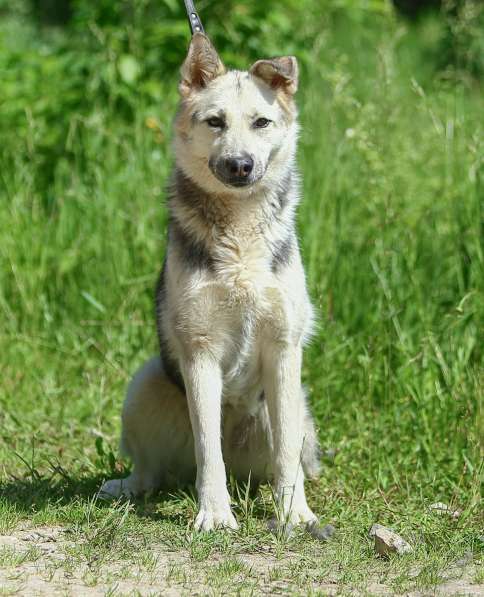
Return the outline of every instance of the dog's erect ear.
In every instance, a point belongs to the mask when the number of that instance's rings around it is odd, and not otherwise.
[[[288,56],[286,57],[280,57],[267,60],[259,60],[251,67],[249,72],[253,75],[263,80],[274,89],[280,89],[292,96],[297,91],[298,85],[298,65],[295,56]]]
[[[181,68],[181,79],[179,89],[182,96],[187,96],[194,90],[203,88],[212,80],[226,72],[223,64],[215,49],[209,39],[203,33],[195,33],[192,39],[189,47],[188,54]]]

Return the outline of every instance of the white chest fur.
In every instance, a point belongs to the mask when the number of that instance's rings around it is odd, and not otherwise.
[[[233,404],[244,402],[248,410],[255,409],[262,390],[261,375],[261,353],[273,342],[288,342],[301,337],[307,324],[309,307],[304,286],[304,277],[298,259],[290,269],[293,274],[280,279],[271,269],[270,254],[266,245],[255,239],[247,238],[247,242],[230,243],[230,239],[218,245],[214,257],[215,264],[213,270],[190,271],[179,267],[177,276],[169,275],[174,286],[172,294],[177,299],[172,304],[172,334],[180,351],[186,356],[199,351],[207,351],[221,364],[224,381],[223,399]]]

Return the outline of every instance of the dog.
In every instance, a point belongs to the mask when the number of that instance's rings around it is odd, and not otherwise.
[[[311,335],[313,312],[307,291],[295,228],[295,212],[299,199],[299,177],[295,163],[298,132],[297,109],[293,98],[298,86],[298,63],[293,56],[258,61],[247,71],[227,70],[209,39],[202,32],[194,35],[181,71],[179,89],[181,100],[174,126],[175,165],[168,197],[169,218],[167,252],[155,294],[160,353],[141,367],[129,385],[122,415],[122,450],[133,459],[133,471],[128,478],[107,481],[100,491],[111,496],[133,496],[159,488],[196,482],[199,508],[194,527],[208,532],[216,527],[237,528],[227,489],[226,468],[238,479],[272,483],[279,520],[292,524],[314,524],[316,517],[307,504],[303,479],[319,477],[320,467],[318,438],[301,382],[302,347]]]

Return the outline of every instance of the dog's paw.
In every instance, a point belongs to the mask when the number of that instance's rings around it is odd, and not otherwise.
[[[292,526],[303,524],[312,524],[317,522],[317,517],[308,506],[301,508],[292,508],[288,511],[283,512],[278,514],[277,518],[281,524],[289,524]]]
[[[231,511],[229,503],[228,505],[213,504],[215,505],[201,506],[194,522],[194,529],[201,531],[210,531],[218,527],[228,528],[236,530],[238,525],[234,516]]]
[[[287,524],[296,525],[317,522],[316,516],[308,505],[304,491],[304,486],[301,484],[298,488],[290,485],[285,485],[276,490],[276,518],[280,524]]]
[[[276,519],[282,524],[289,524],[293,525],[317,523],[317,518],[307,504],[304,493],[296,494],[287,491],[279,493],[280,497],[278,501],[278,506],[276,514]]]
[[[135,493],[130,483],[129,477],[126,479],[113,479],[105,482],[100,489],[98,494],[100,498],[108,500],[111,499],[128,498],[134,497]]]
[[[293,525],[300,524],[304,523],[309,524],[317,522],[317,517],[308,506],[305,506],[300,508],[292,508],[287,516],[287,520]]]
[[[315,539],[322,542],[326,542],[332,538],[336,530],[334,526],[330,524],[323,526],[316,521],[311,522],[307,523],[306,528],[307,532]]]

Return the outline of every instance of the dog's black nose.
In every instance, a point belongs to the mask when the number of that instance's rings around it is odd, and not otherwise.
[[[228,175],[232,178],[247,178],[253,170],[254,164],[253,159],[249,156],[237,156],[225,159],[225,168]]]

